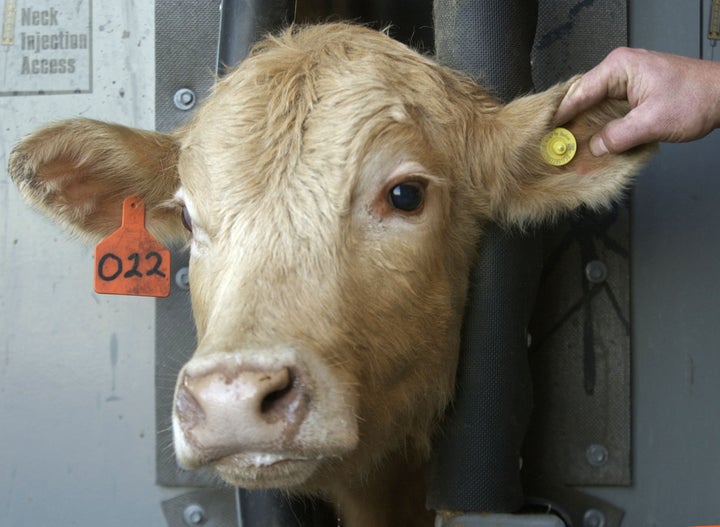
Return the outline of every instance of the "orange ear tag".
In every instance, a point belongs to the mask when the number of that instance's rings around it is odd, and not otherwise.
[[[145,207],[139,197],[127,197],[123,203],[122,224],[120,228],[111,234],[97,245],[95,251],[95,269],[94,288],[97,293],[142,296],[167,297],[170,292],[170,251],[157,241],[145,228]]]

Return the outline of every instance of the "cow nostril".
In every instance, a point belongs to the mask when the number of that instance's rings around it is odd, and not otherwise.
[[[183,386],[178,391],[175,401],[177,414],[180,419],[183,429],[203,424],[205,420],[205,415],[203,409],[187,387]]]
[[[213,368],[193,375],[186,371],[176,395],[175,412],[180,430],[183,434],[185,442],[195,448],[202,457],[202,462],[219,459],[228,455],[251,449],[266,448],[270,443],[293,442],[311,407],[311,397],[305,380],[306,374],[293,367],[262,368],[222,363]]]
[[[289,418],[294,408],[294,402],[299,395],[300,390],[295,377],[291,372],[288,372],[287,380],[285,384],[270,392],[262,399],[260,409],[262,416],[269,421],[275,421],[281,418]]]

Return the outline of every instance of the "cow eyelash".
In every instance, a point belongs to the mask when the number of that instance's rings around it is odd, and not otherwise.
[[[184,227],[191,233],[193,232],[193,228],[192,219],[188,210],[187,206],[183,204],[181,208],[181,220]]]

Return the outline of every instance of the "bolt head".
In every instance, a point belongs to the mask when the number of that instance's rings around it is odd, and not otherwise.
[[[189,110],[194,107],[196,101],[196,97],[194,92],[187,88],[182,88],[177,91],[174,95],[173,100],[175,106],[179,109],[185,111]]]
[[[604,445],[598,444],[590,444],[586,450],[586,458],[589,464],[595,467],[600,467],[606,464],[609,457],[609,453],[607,449]]]
[[[182,267],[176,272],[175,279],[176,285],[180,288],[184,290],[189,290],[189,271],[188,267]]]
[[[605,516],[603,512],[597,509],[588,509],[583,516],[583,527],[605,527],[606,523]]]
[[[183,518],[185,523],[188,527],[192,527],[201,525],[206,522],[206,515],[205,511],[203,507],[197,504],[193,503],[186,506],[183,512]]]
[[[585,272],[586,278],[592,283],[597,283],[595,284],[603,283],[607,279],[608,275],[608,271],[607,267],[604,262],[598,260],[595,260],[588,262],[585,268]]]

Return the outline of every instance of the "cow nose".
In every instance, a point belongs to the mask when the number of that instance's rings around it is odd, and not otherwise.
[[[175,398],[176,414],[186,440],[195,447],[206,462],[244,451],[260,450],[292,441],[307,412],[309,397],[302,383],[290,368],[284,367],[275,369],[229,368],[219,368],[196,375],[184,374]]]

